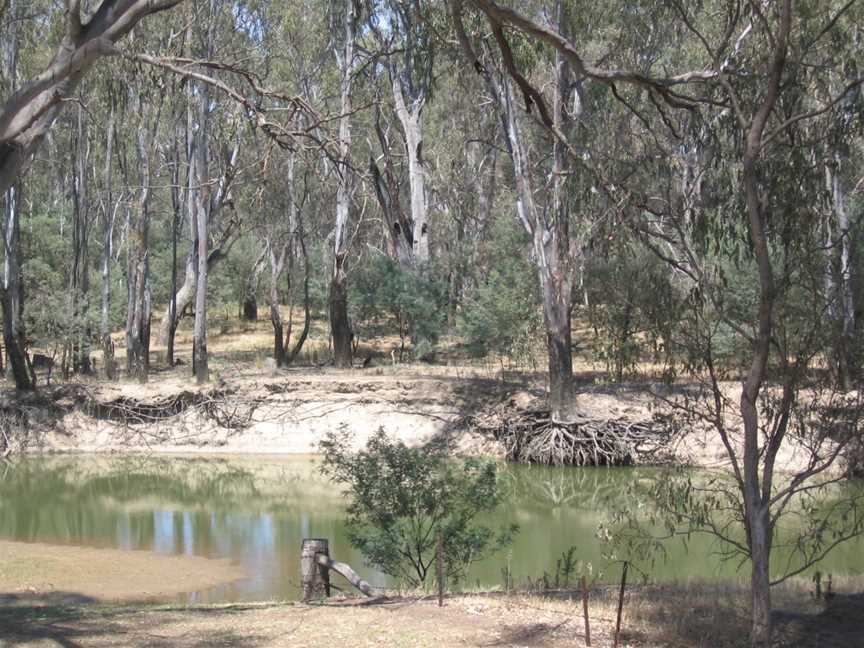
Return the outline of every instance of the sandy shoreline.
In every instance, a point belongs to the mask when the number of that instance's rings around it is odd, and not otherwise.
[[[13,604],[41,602],[47,603],[132,602],[167,600],[179,595],[200,591],[246,578],[247,573],[228,559],[213,559],[190,555],[166,555],[144,550],[128,550],[0,540],[0,604]]]

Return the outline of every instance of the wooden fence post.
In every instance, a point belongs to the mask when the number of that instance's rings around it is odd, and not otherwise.
[[[588,596],[589,596],[585,577],[584,574],[581,578],[581,584],[583,607],[583,611],[585,631],[585,645],[590,648],[591,642],[590,628],[588,606]]]
[[[443,556],[443,533],[439,528],[438,532],[437,543],[437,569],[438,591],[438,601],[439,607],[443,607],[444,589],[444,579]]]
[[[629,562],[624,562],[622,577],[619,594],[616,624],[613,648],[618,648],[624,598],[627,574]]]
[[[329,559],[329,543],[327,539],[303,539],[301,547],[301,573],[302,579],[303,601],[307,601],[317,598],[330,597],[329,569],[319,564],[318,556],[323,555]]]

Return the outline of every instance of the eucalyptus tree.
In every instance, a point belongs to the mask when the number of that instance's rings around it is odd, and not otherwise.
[[[840,44],[833,67],[818,75],[807,75],[807,84],[813,87],[812,97],[822,102],[830,101],[832,97],[843,96],[836,110],[831,112],[829,124],[817,123],[812,129],[817,141],[822,139],[822,145],[814,150],[821,156],[825,175],[826,219],[825,246],[828,258],[828,269],[826,273],[826,289],[832,298],[829,316],[832,323],[832,350],[829,357],[838,384],[848,390],[860,379],[862,347],[857,339],[860,328],[860,295],[856,294],[855,285],[858,274],[856,248],[859,241],[860,215],[855,213],[854,191],[861,177],[864,135],[864,103],[860,86],[854,84],[864,66],[863,57],[854,55],[864,46],[864,30],[858,23],[844,30],[842,25],[833,39]]]
[[[424,159],[424,136],[423,113],[431,97],[434,81],[435,35],[431,27],[436,10],[435,4],[419,0],[387,0],[374,3],[370,15],[370,22],[387,71],[394,111],[400,127],[407,167],[409,212],[405,215],[400,208],[399,188],[392,170],[394,154],[390,140],[380,122],[381,113],[377,113],[376,128],[388,169],[383,177],[373,159],[371,169],[379,201],[387,221],[399,263],[421,267],[429,264],[430,256],[427,175]]]
[[[158,91],[161,84],[151,84],[140,78],[130,80],[127,86],[130,96],[127,103],[130,113],[138,118],[133,139],[133,152],[126,164],[127,185],[130,180],[136,189],[131,190],[134,198],[130,206],[127,224],[127,267],[126,271],[127,289],[126,344],[127,373],[142,382],[147,382],[150,366],[150,332],[152,313],[152,289],[150,235],[151,223],[154,210],[154,190],[158,161],[157,150],[164,133],[160,131],[166,96]],[[146,102],[144,97],[151,97],[155,92],[156,98]]]
[[[353,87],[357,69],[357,40],[362,8],[359,0],[343,0],[332,3],[331,12],[334,25],[332,29],[333,50],[339,70],[340,106],[338,153],[336,173],[338,174],[333,241],[334,262],[329,289],[329,311],[334,363],[337,367],[348,368],[352,366],[352,334],[348,311],[348,298],[346,265],[350,242],[348,227],[353,198],[357,183],[352,164],[352,151]]]
[[[713,248],[733,263],[745,257],[737,272],[745,273],[755,298],[738,305],[739,320],[722,318],[747,351],[740,395],[730,424],[730,407],[713,363],[715,320],[703,332],[702,367],[711,379],[703,419],[713,425],[727,452],[738,493],[732,503],[746,532],[746,541],[738,546],[751,561],[752,646],[771,645],[771,550],[782,514],[797,500],[812,498],[837,480],[827,473],[860,428],[860,394],[822,401],[822,392],[801,395],[806,370],[818,351],[819,311],[803,314],[808,327],[799,331],[801,310],[789,307],[794,278],[802,288],[811,284],[814,209],[794,193],[807,188],[815,167],[797,164],[801,154],[797,139],[804,125],[834,111],[864,80],[857,75],[829,97],[807,98],[812,89],[801,83],[805,69],[835,68],[838,60],[828,58],[821,44],[861,21],[861,7],[854,2],[736,2],[690,6],[677,1],[648,6],[655,16],[669,16],[668,24],[655,20],[649,25],[663,35],[652,51],[644,51],[638,66],[610,55],[602,64],[590,63],[579,39],[567,37],[547,22],[532,18],[493,0],[470,0],[497,34],[502,56],[510,74],[533,107],[539,106],[538,97],[509,53],[504,28],[554,48],[578,76],[608,87],[635,115],[652,143],[642,160],[652,165],[655,180],[663,177],[658,167],[666,152],[658,133],[678,139],[689,119],[715,124],[728,134],[729,148],[713,147],[704,158],[728,169],[724,184],[701,186],[700,205],[711,205],[717,226],[733,240]],[[645,218],[659,255],[694,282],[694,296],[716,294],[715,278],[687,243],[700,224],[655,197],[649,190],[620,178],[604,189],[624,192],[634,218]],[[853,500],[845,513],[831,520],[816,514],[806,556],[808,564],[863,528]],[[809,450],[806,466],[788,478],[775,474],[781,450],[794,436]],[[574,144],[546,113],[540,119],[559,141]],[[823,543],[826,528],[836,534],[833,542]],[[834,408],[844,412],[842,421],[829,414]],[[632,42],[646,42],[644,29]]]
[[[92,335],[90,319],[90,268],[89,245],[95,210],[91,198],[91,169],[92,149],[90,119],[83,106],[78,105],[75,126],[72,130],[71,152],[72,164],[71,190],[72,200],[72,233],[71,266],[69,280],[70,313],[72,319],[69,334],[65,348],[73,371],[85,374],[91,374],[90,341]]]
[[[32,387],[31,378],[26,365],[26,337],[23,325],[24,294],[21,267],[20,233],[21,203],[21,185],[17,177],[4,190],[3,236],[4,248],[4,268],[2,301],[4,321],[4,345],[9,368],[19,389],[28,389]],[[3,91],[4,95],[14,94],[18,89],[19,79],[20,42],[23,25],[22,3],[17,0],[8,0],[2,18],[7,21],[8,29],[2,48],[2,73]]]
[[[100,177],[101,182],[98,186],[98,204],[101,222],[101,241],[102,247],[100,259],[100,311],[99,328],[103,370],[106,378],[114,379],[116,375],[116,367],[114,357],[114,346],[111,334],[111,272],[115,248],[115,229],[120,209],[125,197],[125,191],[115,192],[114,174],[115,170],[115,149],[117,137],[118,91],[114,84],[109,81],[103,91],[106,98],[106,115],[104,124],[103,167]]]
[[[538,193],[528,125],[521,113],[512,82],[506,76],[505,68],[484,55],[482,61],[464,28],[459,2],[451,4],[458,37],[469,60],[485,81],[487,92],[498,112],[506,148],[512,164],[516,198],[516,216],[532,240],[532,259],[536,267],[542,295],[548,357],[549,403],[553,423],[571,424],[580,420],[573,376],[571,317],[573,306],[573,282],[581,252],[580,238],[571,235],[571,211],[576,193],[570,169],[570,156],[564,139],[575,119],[584,119],[581,87],[572,81],[569,62],[558,53],[551,69],[552,96],[549,100],[532,88],[533,95],[525,97],[542,111],[550,129],[562,135],[561,139],[552,138],[551,164],[546,174],[547,201]],[[556,26],[565,34],[569,21],[566,2],[559,0],[554,7]],[[513,53],[500,28],[493,28],[493,35],[504,53],[504,59],[513,65]],[[529,82],[519,73],[516,78],[524,92]],[[546,107],[547,101],[551,102],[552,112]]]
[[[23,84],[16,83],[7,88],[0,113],[0,194],[5,195],[20,178],[68,99],[72,96],[83,78],[99,60],[116,52],[116,44],[144,18],[177,6],[184,0],[103,0],[90,16],[85,16],[80,0],[67,0],[62,18],[61,36],[54,55],[44,70]],[[23,306],[23,299],[17,304],[4,289],[4,320],[10,322],[6,343],[17,388],[32,389],[33,384],[28,375],[23,336],[14,331],[12,324]],[[7,250],[7,260],[19,266],[10,269],[9,276],[20,275],[20,251]],[[57,14],[53,9],[45,14],[52,18]],[[9,247],[16,247],[13,235]]]

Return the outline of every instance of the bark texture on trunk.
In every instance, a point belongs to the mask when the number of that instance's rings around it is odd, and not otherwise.
[[[855,293],[853,283],[852,251],[854,244],[848,211],[846,189],[844,185],[842,158],[836,152],[833,159],[826,167],[826,181],[834,224],[825,246],[829,253],[826,285],[830,302],[829,312],[833,323],[833,366],[837,384],[845,390],[850,390],[860,374],[859,360],[856,345],[856,328]]]
[[[769,648],[772,636],[769,566],[773,530],[770,513],[774,463],[785,434],[785,426],[777,426],[762,448],[758,401],[766,377],[771,345],[776,294],[774,274],[766,227],[766,202],[760,192],[761,171],[759,164],[763,151],[763,138],[767,123],[778,101],[785,64],[792,17],[792,1],[784,0],[764,97],[745,131],[744,149],[742,159],[741,188],[744,195],[746,214],[752,249],[758,270],[759,300],[756,316],[756,334],[753,345],[753,356],[743,386],[740,401],[740,411],[744,428],[743,475],[742,483],[747,541],[752,563],[751,585],[752,605],[751,645],[755,648]]]
[[[270,270],[269,307],[271,324],[273,328],[274,342],[274,359],[278,367],[287,365],[284,338],[284,325],[280,310],[281,300],[281,293],[279,286],[284,270],[290,244],[284,244],[280,251],[274,250],[272,240],[267,247]]]
[[[393,88],[396,110],[406,141],[406,151],[408,162],[408,172],[412,237],[412,262],[416,265],[427,264],[430,258],[429,243],[429,229],[426,193],[426,179],[422,157],[423,137],[422,109],[424,102],[417,102],[411,111],[406,104],[398,75],[394,75]]]
[[[4,260],[3,291],[2,296],[4,345],[7,359],[6,368],[11,374],[17,389],[26,391],[36,388],[27,360],[26,338],[23,324],[24,304],[24,290],[20,241],[21,194],[22,188],[20,183],[12,182],[0,190],[4,198],[3,226]],[[10,20],[7,33],[2,45],[2,57],[3,73],[13,92],[17,91],[19,48],[18,30],[19,24],[20,0],[9,0],[6,9]],[[2,140],[0,140],[0,157],[2,157]]]
[[[149,370],[149,338],[150,316],[149,237],[150,201],[150,143],[147,139],[147,129],[141,123],[136,137],[137,161],[140,172],[141,187],[133,223],[129,235],[128,302],[126,337],[127,373],[142,383],[147,381]]]
[[[353,0],[344,0],[341,47],[335,47],[341,75],[340,84],[339,176],[337,192],[334,237],[334,259],[329,290],[329,314],[335,366],[341,368],[351,368],[353,360],[352,335],[348,313],[347,276],[345,270],[348,254],[347,230],[354,187],[354,178],[350,163],[352,135],[351,113],[353,109],[352,88],[355,64],[355,44],[359,18],[359,5]]]
[[[578,247],[571,241],[569,230],[569,213],[565,183],[567,172],[567,152],[557,140],[553,145],[552,193],[544,211],[535,201],[530,155],[523,132],[522,120],[511,81],[488,68],[478,59],[459,17],[461,9],[458,0],[451,0],[450,4],[459,40],[464,52],[484,80],[498,110],[507,150],[513,165],[517,218],[532,240],[532,259],[536,267],[542,297],[549,363],[549,404],[553,422],[566,424],[578,421],[578,405],[572,371],[571,317],[574,262],[579,255]],[[570,85],[569,67],[560,55],[556,57],[554,122],[557,129],[564,132],[571,117],[564,112]],[[564,2],[557,2],[556,14],[559,25],[565,25]]]
[[[7,358],[7,368],[11,373],[17,389],[27,391],[35,389],[35,381],[32,376],[27,359],[26,337],[23,323],[24,289],[21,267],[20,228],[20,203],[19,198],[20,190],[17,185],[6,190],[4,210],[4,244],[5,250],[3,295],[2,293],[4,344]]]
[[[304,309],[304,317],[303,326],[297,339],[287,356],[286,361],[287,365],[293,363],[300,353],[308,337],[311,324],[311,304],[310,287],[311,269],[308,256],[302,224],[300,222],[298,239],[304,265],[303,295]],[[293,328],[292,324],[289,320],[289,326],[286,335],[286,348],[289,346]]]
[[[191,192],[192,220],[194,224],[197,263],[195,270],[195,315],[193,333],[193,368],[197,384],[203,384],[209,381],[209,370],[206,335],[206,323],[209,228],[210,207],[208,133],[209,91],[202,83],[196,87],[197,95],[197,127],[194,132],[193,143],[193,160],[195,185]]]
[[[352,340],[353,336],[348,315],[347,300],[347,281],[343,270],[337,265],[336,273],[330,284],[329,310],[333,342],[334,364],[340,368],[351,368],[353,360]]]
[[[172,215],[171,242],[171,272],[170,295],[166,313],[162,322],[168,324],[168,329],[165,333],[164,347],[166,347],[165,360],[168,367],[173,367],[175,363],[174,352],[176,325],[178,321],[177,306],[178,256],[178,244],[183,216],[183,208],[184,202],[181,195],[180,152],[180,143],[183,139],[181,130],[179,126],[175,134],[175,139],[172,148],[171,171],[172,184],[171,189]],[[186,184],[187,189],[189,184],[187,179]],[[160,328],[160,337],[162,332]]]
[[[106,132],[105,165],[103,173],[102,222],[102,255],[100,261],[101,289],[100,328],[100,338],[103,357],[103,369],[106,379],[113,380],[116,376],[116,368],[114,356],[114,346],[111,336],[110,307],[111,301],[111,265],[113,253],[113,235],[117,212],[120,207],[120,200],[115,203],[113,191],[113,163],[115,131],[116,107],[112,101]]]
[[[88,173],[90,164],[89,129],[87,112],[79,105],[77,127],[73,153],[74,169],[72,180],[73,214],[72,231],[72,266],[70,274],[70,295],[73,326],[68,342],[72,353],[72,367],[75,372],[86,374],[92,373],[90,356],[89,291],[90,285],[89,262],[90,204],[88,188]]]

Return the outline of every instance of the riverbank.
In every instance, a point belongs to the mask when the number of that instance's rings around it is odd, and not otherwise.
[[[30,601],[0,608],[0,645],[102,647],[167,646],[189,648],[204,646],[308,647],[385,646],[389,648],[522,646],[569,647],[584,645],[584,625],[581,599],[575,593],[523,594],[492,593],[447,595],[442,609],[432,597],[404,596],[374,600],[352,599],[332,600],[324,604],[270,603],[185,607],[177,606],[57,605]],[[693,585],[686,587],[633,587],[626,592],[620,645],[644,648],[742,648],[747,645],[748,616],[741,602],[748,600],[742,588]],[[864,618],[860,600],[846,599],[827,607],[793,589],[781,590],[777,597],[786,610],[777,614],[777,647],[840,646],[854,648],[864,645]],[[591,590],[589,612],[592,646],[610,646],[614,635],[617,602],[614,588]]]
[[[413,445],[444,437],[452,443],[455,454],[503,457],[504,447],[490,434],[470,429],[469,418],[503,404],[515,410],[543,406],[543,376],[511,373],[496,378],[460,367],[416,365],[382,365],[365,369],[301,368],[280,371],[254,360],[240,360],[216,366],[212,384],[202,387],[194,386],[184,366],[155,372],[147,385],[129,382],[79,381],[41,389],[38,402],[16,405],[10,392],[4,395],[4,412],[18,406],[28,414],[26,447],[31,452],[117,453],[304,454],[317,452],[319,442],[327,432],[344,427],[353,431],[358,448],[381,427],[403,442]],[[578,396],[580,410],[594,421],[613,420],[641,424],[669,414],[672,405],[692,398],[693,388],[683,384],[672,388],[654,383],[598,384],[583,376]],[[662,455],[663,461],[700,468],[727,468],[727,452],[713,428],[692,424],[669,439]],[[809,453],[789,437],[776,464],[793,472],[807,465]],[[735,403],[740,385],[731,382],[725,385],[730,403]],[[738,425],[730,411],[728,425],[734,444]]]

